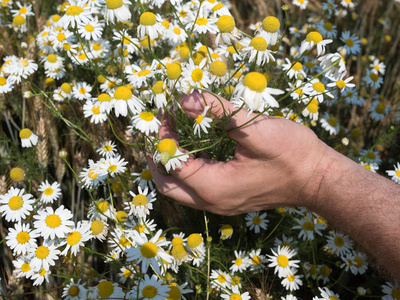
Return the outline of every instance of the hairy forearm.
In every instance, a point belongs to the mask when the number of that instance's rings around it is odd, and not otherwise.
[[[364,250],[368,254],[374,257],[377,263],[391,273],[396,279],[400,280],[400,186],[390,180],[368,170],[330,148],[327,152],[327,158],[321,173],[321,183],[317,195],[310,203],[309,208],[317,212],[335,227],[352,237]]]

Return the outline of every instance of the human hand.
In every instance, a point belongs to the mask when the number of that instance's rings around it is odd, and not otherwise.
[[[234,159],[225,163],[205,158],[195,158],[191,156],[181,169],[170,170],[172,176],[164,175],[157,169],[151,158],[147,158],[148,164],[157,187],[160,192],[175,199],[181,204],[223,215],[232,215],[284,206],[311,206],[316,196],[325,166],[324,154],[329,148],[307,127],[285,119],[262,115],[243,127],[237,128],[250,120],[255,114],[248,115],[247,111],[241,110],[232,117],[226,128],[230,137],[238,142]],[[195,118],[202,113],[204,107],[208,104],[213,119],[221,117],[224,112],[229,113],[237,110],[231,103],[221,97],[217,98],[213,94],[194,92],[189,95],[184,95],[181,99],[181,106],[189,116]],[[159,132],[159,138],[171,138],[178,144],[178,137],[165,117]]]

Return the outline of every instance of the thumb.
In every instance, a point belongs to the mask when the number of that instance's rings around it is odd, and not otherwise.
[[[249,121],[252,117],[252,115],[248,116],[247,112],[239,108],[234,106],[231,102],[220,96],[211,94],[206,92],[201,93],[197,90],[194,90],[191,94],[182,96],[180,102],[182,109],[190,116],[195,119],[199,115],[203,112],[205,106],[209,106],[212,117],[219,119],[225,116],[232,115],[225,129],[228,130],[235,128]]]

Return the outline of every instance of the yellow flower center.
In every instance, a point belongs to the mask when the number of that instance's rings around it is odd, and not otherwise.
[[[209,67],[209,72],[213,75],[220,77],[223,77],[227,72],[227,67],[225,63],[223,61],[219,60],[216,60],[212,62]]]
[[[11,210],[15,211],[20,209],[23,205],[23,198],[20,196],[13,196],[9,199],[8,206],[9,206]]]
[[[148,204],[148,199],[145,195],[139,194],[135,196],[132,200],[132,205],[139,206],[144,206]]]
[[[356,256],[354,259],[355,264],[354,264],[357,268],[361,268],[362,267],[364,263],[363,264],[363,259],[360,257]]]
[[[151,112],[141,112],[140,114],[140,118],[145,121],[149,122],[153,120],[154,118],[154,114]]]
[[[274,33],[278,31],[280,27],[280,22],[276,17],[270,16],[264,19],[262,23],[262,26],[264,30],[270,33]]]
[[[141,178],[148,181],[152,180],[152,176],[150,170],[146,169],[142,171],[141,174]]]
[[[100,106],[93,106],[92,109],[93,114],[97,115],[100,114]]]
[[[235,261],[235,265],[240,266],[242,263],[242,259],[241,258],[237,258]]]
[[[82,52],[82,53],[79,54],[78,57],[80,60],[85,60],[87,58],[86,54]]]
[[[29,263],[26,262],[25,261],[21,267],[21,271],[25,273],[31,270]]]
[[[83,11],[83,8],[79,6],[69,6],[66,11],[66,15],[71,16],[76,16],[80,15]]]
[[[323,39],[320,33],[316,31],[315,31],[308,33],[308,35],[306,37],[306,41],[310,43],[313,42],[316,44],[320,43]]]
[[[107,94],[103,93],[99,95],[98,98],[97,98],[99,102],[110,102],[111,100],[111,96]]]
[[[255,265],[259,265],[261,262],[261,258],[258,256],[254,256],[253,258],[252,256],[252,260],[251,258],[253,264]]]
[[[192,71],[191,76],[193,80],[194,81],[196,82],[200,82],[202,80],[203,76],[203,71],[199,68],[197,68]]]
[[[19,135],[21,139],[27,139],[31,137],[32,133],[33,132],[29,129],[25,128],[26,129],[22,129],[19,134]]]
[[[11,169],[10,173],[10,177],[13,181],[18,182],[24,181],[25,173],[22,168],[16,167],[12,169]]]
[[[171,63],[167,68],[166,73],[168,77],[169,78],[173,80],[174,80],[178,79],[181,74],[182,70],[181,71],[181,66],[177,63]]]
[[[106,0],[106,5],[108,9],[118,9],[118,8],[122,7],[123,3],[123,0]]]
[[[94,43],[92,47],[94,49],[92,50],[98,51],[102,49],[101,44],[97,43]]]
[[[331,118],[327,120],[328,124],[332,126],[332,127],[336,127],[337,125],[337,120],[333,118]]]
[[[263,92],[267,86],[267,81],[265,77],[265,76],[258,72],[251,72],[247,74],[246,75],[243,80],[243,85],[247,87],[251,90],[256,92],[259,93]]]
[[[303,228],[308,231],[312,231],[314,229],[314,225],[313,223],[308,221],[309,222],[305,222],[303,225]]]
[[[127,220],[128,216],[126,212],[121,210],[117,212],[116,217],[118,221],[119,222],[125,222]]]
[[[7,81],[5,77],[0,76],[0,86],[2,86],[6,85]]]
[[[239,294],[235,293],[233,293],[232,295],[231,293],[229,300],[242,300],[242,298]]]
[[[293,65],[292,69],[297,72],[298,71],[302,70],[302,64],[299,62],[297,62]]]
[[[188,252],[186,248],[181,244],[174,246],[171,251],[171,255],[177,260],[181,260],[188,256]]]
[[[91,169],[88,173],[88,177],[93,180],[94,179],[96,179],[98,175],[95,169]]]
[[[144,12],[140,17],[140,24],[144,26],[151,26],[156,24],[156,18],[155,14],[154,14],[150,12]]]
[[[119,240],[119,244],[123,247],[127,247],[127,246],[131,245],[131,243],[127,238],[123,237],[122,236]]]
[[[257,225],[259,225],[261,222],[262,221],[260,217],[259,216],[255,216],[253,219],[253,223]]]
[[[325,85],[323,83],[319,82],[315,82],[313,85],[313,89],[317,92],[320,93],[324,93],[325,91]]]
[[[91,224],[90,231],[91,229],[92,234],[96,236],[102,232],[103,232],[105,226],[104,225],[103,221],[99,220],[94,220]]]
[[[83,95],[87,93],[86,92],[87,90],[83,87],[79,89],[78,92]]]
[[[25,68],[26,67],[30,64],[29,63],[27,60],[23,59],[21,59],[18,64],[20,65],[18,66],[21,66]]]
[[[337,87],[341,89],[346,87],[346,83],[342,80],[340,80],[336,82]]]
[[[152,87],[152,91],[156,94],[160,94],[164,92],[165,91],[164,86],[164,81],[157,81]]]
[[[124,278],[127,278],[132,275],[132,272],[128,269],[126,269],[123,273]]]
[[[181,10],[179,13],[179,15],[183,18],[185,18],[187,15],[187,11]]]
[[[158,248],[154,243],[150,242],[147,242],[143,244],[140,249],[142,255],[146,258],[152,258],[156,256],[158,252]]]
[[[379,78],[378,74],[372,73],[369,75],[370,79],[374,82],[377,82]]]
[[[24,231],[22,231],[18,233],[16,239],[19,244],[24,244],[29,241],[30,237],[29,233]]]
[[[227,279],[225,275],[221,274],[219,274],[217,278],[217,280],[221,283],[227,282],[226,281]]]
[[[158,289],[155,287],[151,285],[147,286],[145,286],[142,291],[142,294],[144,298],[154,298],[158,293]]]
[[[196,119],[195,120],[197,124],[200,124],[202,121],[204,117],[202,116],[204,115],[198,115]]]
[[[13,23],[16,25],[20,26],[24,24],[25,24],[26,21],[24,17],[20,15],[18,15],[13,18]]]
[[[44,259],[48,256],[50,251],[49,250],[46,246],[39,246],[36,250],[35,254],[38,259]]]
[[[48,196],[53,194],[53,189],[50,187],[49,187],[44,190],[44,194]]]
[[[334,243],[337,247],[343,247],[345,242],[344,243],[344,239],[340,236],[337,236],[336,238],[335,236]]]
[[[139,71],[138,74],[139,77],[144,77],[150,74],[151,72],[150,70],[146,69]]]
[[[325,30],[330,31],[334,30],[333,29],[333,27],[332,23],[329,22],[325,22],[323,26]]]
[[[68,94],[69,93],[71,92],[72,88],[70,84],[68,83],[63,83],[60,88],[63,92]]]
[[[199,19],[198,17],[195,23],[196,25],[203,26],[207,24],[208,24],[208,20],[206,18],[200,17]]]
[[[73,246],[77,244],[81,239],[82,238],[81,233],[77,231],[72,231],[74,232],[69,233],[66,239],[68,245]]]
[[[27,8],[25,7],[23,7],[18,10],[20,14],[25,14],[27,12]]]
[[[318,112],[318,100],[314,98],[313,98],[307,106],[307,110],[311,113],[314,114]]]
[[[92,24],[88,24],[86,25],[85,26],[85,30],[89,32],[93,32],[94,30],[94,26],[90,25]]]
[[[354,43],[351,39],[347,39],[345,42],[345,44],[349,47],[353,47]]]
[[[181,30],[179,27],[175,27],[173,30],[173,31],[176,35],[180,35],[182,31]]]
[[[78,296],[80,291],[78,287],[76,286],[71,286],[68,291],[68,294],[73,297]]]
[[[144,232],[145,228],[146,227],[142,224],[138,224],[140,225],[136,225],[133,229],[140,233]]]
[[[251,46],[256,50],[259,51],[264,51],[266,50],[268,45],[266,40],[262,37],[258,36],[260,37],[256,37],[251,40],[250,45]]]
[[[58,32],[57,39],[59,42],[63,42],[66,38],[65,34],[61,32],[59,34]]]
[[[199,234],[194,233],[190,235],[189,236],[187,240],[187,245],[192,249],[194,249],[201,245],[203,243],[203,239],[201,235]]]
[[[163,20],[161,23],[163,27],[166,27],[164,28],[169,29],[170,25],[170,22],[167,20]]]
[[[105,200],[101,200],[97,203],[99,210],[103,213],[104,213],[109,209],[109,205],[107,201]]]
[[[400,289],[397,289],[395,288],[393,289],[391,294],[394,299],[400,299]]]
[[[169,296],[166,297],[167,300],[180,300],[182,295],[180,290],[176,283],[171,283],[169,286],[170,290],[167,292]]]
[[[221,229],[221,233],[226,236],[231,236],[233,233],[233,229],[231,225],[227,224],[226,224],[222,226]]]
[[[216,23],[217,26],[221,33],[228,33],[232,31],[234,29],[235,25],[235,21],[232,16],[228,15],[222,15],[218,20]]]
[[[161,153],[167,152],[171,157],[174,156],[177,150],[177,146],[175,142],[171,139],[163,139],[162,142],[161,140],[157,146],[157,150],[160,154]]]
[[[289,259],[284,255],[279,255],[277,258],[277,262],[279,266],[284,268],[288,266],[289,262]]]
[[[285,277],[289,280],[287,281],[294,281],[295,277],[295,275],[294,274],[290,274]]]
[[[219,3],[215,5],[212,9],[213,12],[215,12],[224,7],[225,6],[221,3]]]
[[[46,225],[51,228],[56,228],[60,226],[61,224],[61,219],[58,215],[54,214],[51,214],[47,216],[45,220]]]
[[[321,267],[319,271],[319,272],[322,276],[327,277],[330,275],[331,271],[331,269],[327,266],[325,265]]]
[[[376,106],[375,111],[376,112],[379,114],[384,114],[385,112],[385,104],[381,102]]]
[[[99,283],[97,287],[99,294],[100,297],[106,298],[112,295],[114,291],[114,287],[112,283],[108,281],[103,281]]]
[[[132,90],[125,86],[120,86],[122,87],[118,87],[115,92],[114,97],[117,100],[124,100],[126,101],[131,99],[132,97]]]

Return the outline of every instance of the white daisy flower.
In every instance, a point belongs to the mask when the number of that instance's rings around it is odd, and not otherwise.
[[[266,211],[260,215],[260,211],[256,211],[258,212],[251,212],[247,214],[245,218],[246,222],[246,226],[249,227],[250,230],[254,230],[255,234],[260,232],[260,228],[264,230],[266,230],[267,229],[268,219],[266,219],[267,215]]]
[[[125,116],[124,117],[128,115],[128,107],[132,114],[136,114],[141,112],[143,110],[144,106],[143,102],[133,94],[131,89],[127,86],[121,86],[116,89],[113,98],[114,108],[115,114],[118,118],[119,115]]]
[[[99,175],[101,176],[109,174],[113,178],[116,174],[125,172],[128,162],[123,159],[125,158],[121,158],[119,154],[118,154],[113,157],[103,158],[102,158],[98,166],[99,170]]]
[[[305,117],[309,117],[311,120],[316,121],[318,120],[318,115],[319,115],[318,111],[319,107],[319,103],[318,99],[314,98],[312,98],[302,112],[302,115]]]
[[[53,208],[48,206],[41,210],[38,210],[37,214],[32,217],[37,220],[34,222],[35,232],[39,233],[44,239],[52,238],[50,239],[61,238],[65,238],[70,231],[71,233],[71,226],[75,225],[71,220],[73,216],[69,209],[64,209],[63,204],[54,211]]]
[[[72,255],[76,256],[81,247],[83,247],[85,242],[91,239],[92,237],[90,233],[90,224],[86,222],[81,222],[79,221],[72,229],[68,234],[64,240],[59,244],[59,247],[65,246],[64,250],[59,254],[66,256],[70,251],[71,255]]]
[[[96,106],[100,105],[100,111],[105,112],[108,114],[111,110],[113,107],[113,103],[112,98],[109,94],[105,93],[103,93],[98,96],[97,95],[97,100],[95,103]]]
[[[346,75],[347,71],[344,58],[341,54],[336,52],[332,54],[332,53],[322,56],[318,58],[322,67],[325,72],[324,73],[325,77],[335,81],[340,80]],[[331,66],[335,63],[337,64],[333,67]]]
[[[153,180],[153,178],[149,169],[148,164],[145,169],[144,169],[139,173],[134,173],[130,174],[133,176],[137,176],[133,182],[133,183],[137,183],[142,190],[143,190],[147,187],[149,187],[151,191],[152,190],[154,189]]]
[[[62,296],[64,300],[77,300],[86,299],[87,295],[87,290],[84,286],[84,285],[80,283],[81,279],[80,279],[75,283],[73,278],[71,282],[64,287]]]
[[[330,290],[326,287],[320,288],[319,286],[319,289],[321,293],[321,298],[317,297],[318,296],[313,297],[313,300],[328,300],[335,299],[340,300],[340,296],[339,295],[334,293],[334,292]]]
[[[164,35],[167,40],[171,46],[175,46],[185,42],[188,36],[184,29],[180,27],[180,26],[177,22],[173,22],[165,32]]]
[[[103,32],[104,26],[103,22],[99,21],[97,17],[92,18],[94,19],[88,19],[87,21],[83,22],[77,26],[78,32],[85,40],[91,40],[96,41],[101,38]]]
[[[29,59],[21,58],[16,58],[18,59],[14,60],[9,64],[4,64],[3,70],[2,71],[6,74],[10,74],[9,78],[12,83],[20,83],[22,78],[23,79],[27,79],[29,75],[33,74],[38,68],[38,66],[33,60]]]
[[[334,98],[333,94],[330,94],[332,93],[326,91],[326,88],[324,84],[320,82],[317,78],[311,80],[306,83],[303,89],[304,93],[308,95],[311,98],[316,98],[321,103],[323,102],[324,98],[325,95],[329,97]]]
[[[351,88],[355,87],[355,84],[349,82],[355,77],[351,76],[344,80],[341,79],[331,83],[327,84],[328,87],[337,87],[342,92],[347,88]]]
[[[33,257],[30,263],[31,268],[35,271],[39,273],[42,269],[49,270],[50,266],[56,265],[55,264],[55,259],[56,261],[59,257],[60,252],[55,245],[49,244],[48,245],[45,241],[42,245],[32,249]]]
[[[211,282],[211,286],[220,290],[223,290],[227,288],[229,284],[228,278],[229,280],[230,276],[227,272],[220,270],[212,270],[210,277]]]
[[[307,76],[303,69],[303,67],[301,63],[299,62],[292,63],[287,57],[286,60],[286,64],[283,64],[282,67],[285,72],[286,70],[286,74],[289,78],[290,79],[295,78],[297,79],[300,74],[305,79]],[[295,81],[298,82],[300,81]]]
[[[139,25],[137,29],[137,34],[139,39],[142,39],[146,37],[146,34],[152,41],[160,36],[158,35],[162,35],[164,31],[164,27],[157,21],[157,18],[155,14],[151,12],[145,12],[140,15]]]
[[[134,127],[141,132],[147,135],[151,134],[152,133],[157,133],[161,125],[161,122],[156,118],[152,112],[148,111],[144,111],[139,114],[135,115],[131,118],[131,122]]]
[[[287,290],[292,291],[300,289],[300,285],[301,287],[303,282],[302,282],[301,278],[305,276],[304,275],[296,274],[298,271],[298,269],[291,269],[290,273],[281,281],[281,283],[285,288]]]
[[[203,70],[207,62],[207,58],[205,58],[201,61],[199,65],[195,64],[192,58],[190,58],[188,63],[183,66],[182,69],[182,76],[183,80],[182,85],[185,85],[185,83],[188,85],[190,90],[194,88],[207,88],[211,83],[211,81],[209,77],[209,72],[205,69]]]
[[[66,29],[64,29],[59,31],[57,30],[52,30],[49,35],[48,38],[51,43],[54,50],[64,50],[63,45],[66,43],[71,43],[74,38],[73,33]]]
[[[164,108],[167,104],[167,94],[169,91],[167,87],[167,85],[165,81],[157,81],[152,87],[151,89],[154,95],[152,95],[152,100],[153,98],[154,103],[158,109],[164,109]]]
[[[156,73],[157,75],[157,61],[155,60],[154,59],[151,65],[145,64],[141,67],[137,65],[133,64],[134,65],[129,65],[125,68],[124,73],[127,74],[127,79],[128,79],[130,84],[131,84],[136,88],[140,88],[144,85],[147,85],[148,80],[153,79]]]
[[[61,194],[61,190],[59,182],[55,182],[50,185],[50,183],[46,180],[46,181],[41,183],[39,187],[38,191],[42,193],[40,197],[40,201],[43,203],[51,203],[58,199]]]
[[[34,286],[43,285],[41,284],[45,281],[47,282],[49,281],[49,277],[51,273],[52,272],[48,269],[42,268],[43,269],[39,270],[31,276],[31,280],[34,280],[33,285]]]
[[[329,132],[331,136],[332,135],[336,135],[338,134],[340,129],[340,125],[336,118],[326,112],[325,112],[323,116],[320,120],[322,128],[323,128]]]
[[[382,291],[385,295],[382,298],[382,300],[393,300],[400,297],[400,288],[398,283],[393,284],[389,282],[386,282],[385,285],[382,285]],[[395,295],[395,297],[392,296]]]
[[[228,299],[226,300],[233,299],[250,300],[251,298],[249,292],[247,292],[241,293],[238,286],[234,286],[233,288],[232,286],[232,292],[230,293],[226,293],[221,294],[221,298],[224,299]]]
[[[308,0],[293,0],[293,4],[297,6],[302,10],[305,10],[308,4]]]
[[[151,264],[157,274],[161,274],[160,264],[162,264],[162,260],[171,263],[173,258],[160,247],[167,246],[169,242],[165,238],[161,238],[162,230],[160,229],[150,240],[144,235],[139,234],[137,231],[133,231],[132,240],[139,246],[126,250],[127,261],[134,261],[137,263],[141,263],[141,272],[146,273],[149,266]]]
[[[398,161],[396,166],[395,164],[394,166],[394,170],[387,170],[386,173],[390,176],[393,181],[399,184],[400,184],[400,164]]]
[[[243,251],[238,251],[234,250],[235,258],[236,259],[232,260],[233,265],[228,269],[233,273],[239,272],[241,273],[249,268],[251,264],[251,260],[247,257],[245,252]]]
[[[268,262],[270,262],[269,267],[275,267],[274,272],[274,274],[278,273],[278,277],[283,278],[281,277],[285,277],[290,273],[293,268],[298,268],[298,264],[297,263],[301,262],[298,260],[292,260],[291,258],[297,254],[297,251],[293,249],[291,250],[287,247],[282,247],[282,248],[279,246],[276,253],[272,248],[271,250],[273,254],[274,255],[268,255]]]
[[[171,139],[162,139],[157,145],[156,151],[154,154],[153,159],[155,163],[161,162],[165,167],[168,173],[172,167],[174,171],[176,167],[182,168],[181,160],[182,161],[186,162],[190,155],[185,154],[179,150],[175,142]]]
[[[268,44],[272,45],[272,46],[276,44],[277,42],[278,36],[278,32],[280,28],[280,20],[273,16],[269,16],[265,18],[264,19],[261,27],[259,27],[255,34],[260,36],[264,38]]]
[[[96,287],[97,288],[93,289],[91,295],[88,297],[91,299],[123,299],[125,298],[125,294],[122,289],[118,284],[119,283],[113,283],[105,279],[102,279]]]
[[[168,292],[172,289],[167,285],[163,284],[163,280],[158,278],[154,273],[151,278],[145,273],[144,279],[139,279],[134,287],[126,295],[127,299],[137,299],[138,296],[141,299],[148,299],[161,300],[170,298]]]
[[[27,254],[30,249],[37,247],[36,239],[39,235],[37,233],[33,232],[29,225],[30,224],[24,224],[19,222],[15,224],[14,228],[8,228],[9,232],[6,237],[6,243],[8,247],[12,250],[14,255],[18,255],[22,254],[23,255]]]
[[[278,102],[270,95],[279,95],[284,93],[284,91],[278,89],[272,88],[267,88],[267,80],[264,75],[258,72],[251,72],[247,73],[243,80],[236,85],[233,95],[234,96],[242,98],[250,111],[262,111],[266,108],[273,107],[279,107]]]
[[[114,157],[117,152],[116,145],[113,141],[110,140],[102,144],[102,146],[98,149],[95,151],[98,153],[103,157],[105,158],[110,157]]]
[[[250,270],[262,272],[263,271],[265,267],[264,263],[268,262],[267,261],[264,254],[263,256],[261,253],[261,249],[254,250],[253,248],[248,254],[248,256],[250,260]]]
[[[248,45],[241,50],[245,53],[245,55],[249,56],[249,62],[251,62],[255,61],[258,66],[264,65],[264,64],[269,62],[271,59],[271,61],[275,61],[275,59],[272,54],[273,53],[271,50],[267,49],[268,45],[266,39],[261,36],[257,36],[252,39]]]
[[[322,235],[321,230],[325,229],[325,225],[321,223],[318,223],[314,222],[314,218],[312,214],[308,213],[304,218],[299,219],[297,218],[295,219],[299,225],[293,226],[292,229],[300,229],[299,236],[297,237],[302,238],[304,239],[302,240],[314,240],[315,236],[315,233],[321,236]]]
[[[101,198],[101,199],[96,201],[92,201],[89,206],[88,216],[90,220],[96,219],[100,219],[106,221],[108,219],[113,217],[115,209],[113,208],[107,200]]]
[[[89,93],[92,91],[92,87],[87,83],[83,81],[84,82],[78,82],[73,86],[72,91],[74,97],[79,100],[91,100],[92,98],[91,94]]]
[[[101,241],[105,241],[108,231],[108,224],[104,221],[100,219],[94,219],[90,221],[90,232],[93,237]]]
[[[104,12],[104,18],[106,19],[107,25],[109,21],[113,24],[115,23],[115,19],[119,22],[123,22],[128,21],[131,17],[129,6],[132,5],[131,1],[127,0],[114,0],[108,1],[106,0],[105,3],[106,9]]]
[[[32,204],[36,201],[33,199],[31,194],[24,194],[24,189],[19,189],[11,187],[6,194],[0,196],[0,212],[7,222],[19,222],[27,217],[33,209]]]
[[[87,22],[92,19],[92,12],[90,7],[85,5],[87,1],[83,0],[70,0],[65,8],[65,13],[59,21],[58,24],[60,24],[64,29],[68,29],[69,26],[73,28],[82,23]]]
[[[370,65],[372,72],[379,74],[377,73],[381,73],[383,75],[385,74],[386,64],[385,66],[384,62],[380,62],[379,59],[375,59]]]
[[[22,278],[20,277],[30,278],[34,273],[34,272],[31,267],[30,263],[31,259],[27,257],[21,256],[20,255],[17,259],[12,261],[14,268],[13,274],[17,277],[15,278]]]
[[[305,51],[310,50],[316,45],[317,46],[317,50],[318,56],[324,55],[325,51],[325,46],[328,44],[332,43],[333,40],[329,39],[323,40],[323,39],[320,33],[316,31],[311,31],[313,32],[308,33],[305,40],[302,41],[299,52],[301,53],[299,54],[303,54]]]
[[[143,191],[139,185],[138,190],[138,194],[136,194],[131,191],[129,192],[130,194],[133,198],[131,202],[125,202],[126,208],[129,210],[128,215],[135,214],[138,218],[142,218],[150,214],[150,210],[154,208],[153,207],[152,202],[156,201],[156,192],[157,191],[153,190],[150,192],[148,192],[148,187],[146,187]]]
[[[136,245],[133,243],[132,238],[132,231],[126,231],[118,227],[116,227],[111,233],[111,235],[108,240],[109,247],[116,253],[120,254],[119,255],[126,250],[131,248]]]
[[[24,128],[19,132],[19,136],[21,139],[21,146],[24,147],[31,147],[36,145],[38,141],[38,136],[33,133],[30,129],[26,128]]]
[[[88,168],[84,168],[79,177],[80,177],[84,185],[89,188],[98,184],[104,181],[106,177],[106,174],[102,175],[99,175],[99,171],[98,164],[93,161],[93,160],[89,159],[89,164]]]
[[[124,29],[120,31],[114,31],[113,38],[114,41],[118,41],[123,44],[123,48],[128,50],[128,52],[132,54],[134,53],[139,54],[139,51],[138,53],[140,43],[138,39],[131,36],[126,29]]]
[[[201,136],[201,131],[208,133],[207,127],[208,128],[210,128],[211,125],[209,124],[213,121],[211,118],[207,117],[206,116],[209,106],[205,106],[204,110],[203,110],[202,114],[200,114],[196,117],[195,122],[193,126],[194,130],[194,134],[199,136],[199,139]]]
[[[63,58],[60,56],[54,54],[50,54],[46,56],[43,56],[41,60],[44,65],[45,69],[50,71],[54,71],[58,69],[63,68],[63,64],[64,58]]]
[[[342,256],[348,253],[352,250],[353,243],[348,236],[342,234],[335,231],[333,231],[331,236],[327,236],[327,250],[334,254],[338,256]]]
[[[189,11],[188,18],[189,16],[189,23],[187,23],[186,28],[189,32],[192,29],[193,33],[204,34],[208,32],[213,34],[217,34],[218,32],[218,28],[216,24],[216,23],[218,19],[214,18],[209,18],[205,17],[201,12],[199,15],[195,15],[192,11]]]
[[[85,118],[90,118],[90,122],[96,124],[105,122],[107,119],[107,114],[103,111],[102,113],[101,108],[102,107],[96,103],[98,102],[95,103],[90,100],[87,100],[83,107],[83,110]]]
[[[13,87],[13,83],[11,80],[9,76],[5,77],[4,73],[0,72],[0,94],[5,93],[7,93],[13,90],[14,86]]]
[[[121,284],[125,284],[129,278],[131,280],[135,278],[135,273],[131,271],[131,270],[125,267],[122,267],[120,271],[117,275],[119,277],[119,281]]]
[[[22,5],[19,1],[15,3],[18,7],[18,9],[12,9],[11,12],[12,16],[14,17],[18,15],[26,17],[29,16],[33,16],[34,14],[34,12],[32,10],[32,5],[30,4],[26,4]]]
[[[185,288],[188,284],[187,282],[181,285],[178,285],[178,284],[174,282],[170,284],[169,285],[170,290],[167,292],[169,296],[168,295],[167,299],[169,298],[173,299],[174,297],[177,299],[187,300],[186,299],[186,298],[184,295],[184,294],[191,293],[194,291],[190,289],[185,289]]]

